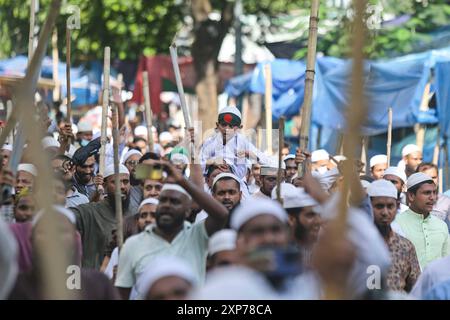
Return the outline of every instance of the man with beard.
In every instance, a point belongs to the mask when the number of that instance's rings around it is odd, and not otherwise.
[[[417,167],[422,161],[422,152],[420,148],[416,145],[412,144],[407,144],[402,150],[402,159],[399,164],[398,166],[404,168],[407,176],[408,177],[411,175],[416,172]]]
[[[55,172],[60,172],[63,180],[68,189],[66,193],[66,208],[75,207],[79,205],[89,203],[89,199],[85,195],[80,193],[73,185],[73,176],[75,172],[75,167],[73,163],[69,157],[64,155],[58,155],[52,159],[51,163],[52,167]]]
[[[113,230],[117,228],[114,192],[115,192],[115,185],[114,181],[115,177],[114,169],[114,165],[110,165],[105,168],[105,178],[103,186],[106,191],[107,196],[104,200],[81,205],[72,209],[76,216],[76,225],[82,237],[83,251],[83,258],[82,263],[83,267],[99,269],[101,265],[105,251],[111,239]],[[129,206],[130,176],[128,169],[123,165],[119,165],[120,170],[119,173],[121,185],[122,205],[122,209],[125,216],[129,215],[128,206]]]
[[[239,178],[233,174],[229,173],[221,173],[215,177],[212,186],[212,196],[226,207],[229,213],[226,228],[229,228],[229,223],[233,212],[236,207],[240,204],[242,193],[240,190],[240,186]]]
[[[131,185],[129,199],[130,197],[130,205],[129,203],[130,212],[137,213],[138,208],[143,198],[142,186],[140,180],[136,179],[135,174],[136,165],[137,166],[142,155],[140,151],[134,149],[130,149],[123,157],[123,164],[126,166],[130,173],[130,183]]]
[[[381,179],[373,182],[368,186],[367,191],[371,201],[374,218],[374,223],[384,239],[390,251],[392,262],[387,275],[386,281],[387,287],[391,290],[405,292],[410,292],[417,280],[420,274],[420,269],[414,246],[409,240],[399,235],[392,230],[391,224],[396,215],[397,209],[397,199],[398,193],[396,187],[387,180]]]
[[[167,180],[175,183],[165,183],[159,198],[159,202],[156,213],[156,223],[146,227],[145,231],[129,238],[125,243],[120,254],[117,277],[115,284],[120,290],[123,299],[129,299],[131,289],[148,264],[156,258],[162,255],[170,255],[182,258],[192,267],[198,281],[202,282],[205,274],[208,240],[209,236],[224,227],[228,214],[225,207],[190,181],[186,180],[181,173],[171,164],[167,162],[160,162],[169,177]],[[192,199],[209,214],[207,219],[195,224],[191,224],[185,220],[191,213]]]
[[[414,244],[419,262],[422,270],[432,261],[450,254],[449,241],[449,235],[447,225],[441,220],[430,213],[433,209],[437,196],[436,186],[431,177],[423,173],[419,172],[411,175],[407,181],[407,197],[410,209],[397,215],[395,220],[405,237]]]
[[[94,180],[95,165],[96,163],[94,155],[88,157],[85,161],[81,162],[75,162],[75,173],[73,177],[73,184],[76,189],[82,194],[86,196],[90,199],[92,199],[97,190]]]
[[[280,193],[283,203],[283,208],[287,211],[289,218],[289,224],[291,229],[291,233],[293,237],[292,241],[300,250],[302,257],[302,265],[309,268],[311,264],[311,258],[313,249],[318,239],[319,233],[322,223],[318,208],[319,203],[315,200],[301,188],[297,188],[293,185],[288,183],[283,183],[280,185],[281,193]],[[275,187],[272,192],[272,199],[276,200],[277,194],[277,187]]]
[[[219,113],[216,125],[216,133],[204,141],[201,150],[201,157],[200,161],[206,175],[208,165],[215,163],[221,166],[226,166],[227,164],[231,167],[231,171],[241,180],[246,176],[247,169],[246,162],[246,158],[255,158],[258,163],[266,163],[268,159],[266,155],[260,151],[241,134],[237,131],[242,128],[241,123],[241,113],[235,106],[229,106],[222,109]]]

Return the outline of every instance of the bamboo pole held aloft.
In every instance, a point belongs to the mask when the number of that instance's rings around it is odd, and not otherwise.
[[[432,163],[436,165],[438,165],[439,161],[440,145],[440,129],[438,126],[437,131],[437,137],[435,146],[434,151]]]
[[[34,53],[34,37],[35,27],[36,7],[36,0],[31,0],[30,7],[30,26],[29,30],[28,49],[28,66],[30,65],[32,57]]]
[[[53,91],[53,101],[59,101],[60,99],[60,86],[58,70],[59,61],[58,48],[57,44],[58,42],[57,30],[56,27],[53,31],[52,40],[52,63],[53,67],[52,69],[53,79],[55,83],[55,87]]]
[[[299,143],[300,149],[305,150],[308,146],[308,140],[310,127],[311,115],[315,70],[318,25],[319,17],[320,0],[311,0],[311,6],[309,28],[307,62],[305,74],[305,79],[304,100],[301,109],[302,113],[300,133],[300,139]]]
[[[100,151],[99,172],[100,175],[104,176],[105,165],[105,161],[107,138],[107,120],[109,100],[109,96],[110,64],[110,47],[105,47],[104,52],[104,61],[103,84],[104,82],[103,89],[102,119],[101,130],[101,147]]]
[[[115,184],[115,208],[117,227],[117,243],[119,250],[122,248],[123,242],[123,210],[122,205],[121,182],[120,172],[119,165],[119,123],[118,125],[119,120],[118,107],[115,103],[112,108],[113,139],[114,166],[115,178],[114,182]]]
[[[283,200],[281,197],[281,188],[280,188],[282,177],[282,152],[284,145],[284,135],[285,119],[284,117],[280,117],[279,122],[279,134],[278,141],[279,139],[278,158],[278,162],[277,183],[277,194],[276,192],[277,198],[277,200],[281,205]]]
[[[266,113],[265,111],[266,123],[266,140],[267,152],[269,155],[273,155],[272,142],[272,76],[271,67],[269,63],[264,66],[265,90],[265,107]]]
[[[345,236],[347,229],[348,199],[350,192],[355,196],[360,195],[361,186],[354,167],[355,163],[355,151],[359,145],[360,133],[360,125],[364,121],[366,114],[366,105],[364,93],[364,54],[363,49],[366,36],[366,26],[363,19],[366,6],[367,0],[354,0],[353,5],[355,12],[352,33],[353,68],[351,82],[352,83],[350,95],[351,99],[347,114],[347,125],[344,140],[344,156],[348,159],[344,163],[343,167],[344,175],[343,188],[338,209],[338,214],[336,219],[330,223],[330,229],[331,237],[337,240]],[[345,288],[337,287],[330,283],[325,284],[325,299],[341,299],[346,297],[346,293]]]
[[[71,57],[71,32],[69,27],[67,24],[66,29],[66,74],[67,96],[67,105],[66,122],[70,123],[71,121],[72,108],[71,107],[71,84],[70,79]]]
[[[390,167],[391,153],[392,135],[392,130],[393,112],[392,108],[389,108],[388,113],[388,123],[387,142],[387,163],[388,167]]]
[[[152,113],[150,101],[149,87],[148,72],[144,70],[143,75],[143,89],[144,99],[145,113],[147,128],[147,132],[149,148],[149,151],[152,152],[154,151],[154,144],[152,128]]]

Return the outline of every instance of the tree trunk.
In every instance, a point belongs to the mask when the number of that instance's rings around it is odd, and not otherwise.
[[[209,19],[208,15],[212,10],[209,0],[192,0],[192,15],[195,21],[194,26],[195,39],[191,51],[197,78],[195,87],[198,100],[198,110],[199,118],[194,120],[201,121],[203,133],[215,127],[215,123],[217,120],[218,104],[217,100],[218,70],[218,56],[223,40],[231,25],[233,16],[233,4],[227,2],[223,2],[222,13],[220,22]]]

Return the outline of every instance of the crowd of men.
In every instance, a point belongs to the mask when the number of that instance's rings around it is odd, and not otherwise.
[[[376,155],[369,160],[370,172],[361,173],[359,163],[353,164],[356,183],[349,198],[344,231],[337,235],[333,228],[338,219],[343,187],[343,164],[348,160],[341,155],[330,156],[326,150],[285,152],[281,165],[277,157],[258,150],[240,131],[242,118],[238,108],[229,106],[219,112],[215,134],[201,142],[196,141],[193,129],[185,134],[186,145],[179,147],[181,129],[153,134],[154,149],[150,151],[146,126],[140,125],[131,133],[125,122],[118,145],[120,163],[118,171],[114,169],[112,138],[106,147],[106,165],[102,176],[99,172],[100,138],[89,121],[82,119],[75,128],[63,123],[57,131],[58,140],[51,131],[42,141],[43,151],[49,155],[54,173],[51,193],[60,231],[55,241],[71,256],[67,264],[81,267],[81,286],[78,299],[318,299],[328,298],[369,299],[450,299],[450,197],[438,192],[438,169],[435,164],[422,162],[422,152],[416,145],[406,145],[402,151],[402,162],[389,168],[386,155]],[[2,186],[13,186],[12,199],[3,199],[0,223],[0,299],[43,299],[45,288],[40,242],[50,215],[40,208],[36,196],[36,183],[40,177],[32,158],[24,156],[14,177],[8,167],[15,150],[9,143],[2,147]],[[115,196],[117,175],[120,182],[121,205],[123,216],[123,246],[119,246]],[[191,143],[200,146],[196,155],[192,154]],[[305,168],[302,175],[298,175],[298,166]]]

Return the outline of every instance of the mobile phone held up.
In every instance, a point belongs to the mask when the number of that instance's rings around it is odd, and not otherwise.
[[[135,171],[135,175],[136,179],[143,180],[148,179],[155,180],[159,180],[163,179],[163,168],[160,164],[155,165],[143,164],[138,164],[136,167]]]

